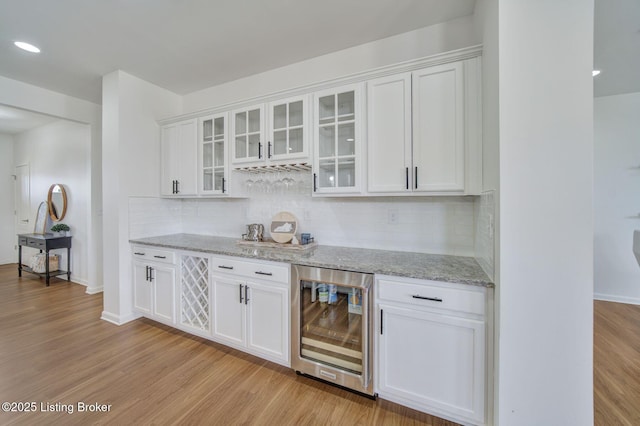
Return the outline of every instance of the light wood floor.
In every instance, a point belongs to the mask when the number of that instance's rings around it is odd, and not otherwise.
[[[137,320],[118,327],[99,319],[102,309],[102,294],[86,295],[82,286],[53,278],[48,289],[38,277],[25,274],[18,280],[16,265],[2,265],[0,269],[0,402],[36,402],[40,411],[40,403],[74,405],[75,412],[0,413],[0,425],[86,425],[90,424],[139,425],[154,424],[259,425],[425,425],[443,426],[455,424],[380,399],[376,401],[297,375],[291,370],[243,353],[144,319]],[[111,404],[111,411],[104,413],[77,413],[77,402]]]
[[[26,274],[18,280],[15,264],[0,266],[0,402],[37,402],[37,412],[15,414],[0,411],[0,425],[174,424],[261,425],[454,425],[449,422],[381,400],[375,401],[299,376],[291,370],[144,319],[138,320],[119,327],[99,319],[102,308],[102,295],[87,295],[83,286],[54,279],[48,289],[37,277]],[[596,301],[594,323],[594,386],[595,424],[599,426],[620,425],[640,425],[640,306]],[[77,402],[111,404],[110,411],[105,413],[77,412]],[[56,403],[74,406],[74,414],[53,411]],[[43,413],[41,404],[54,406]]]
[[[640,306],[609,302],[595,301],[594,306],[594,386],[595,424],[605,426],[624,425],[635,426],[640,425]]]

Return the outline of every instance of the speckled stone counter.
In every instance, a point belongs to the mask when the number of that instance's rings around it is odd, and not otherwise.
[[[237,243],[238,239],[190,234],[174,234],[130,240],[130,243],[174,249],[265,260],[351,271],[424,279],[489,287],[494,285],[473,257],[468,257],[367,249],[319,245],[307,250],[295,250],[279,248],[265,248],[242,245]]]

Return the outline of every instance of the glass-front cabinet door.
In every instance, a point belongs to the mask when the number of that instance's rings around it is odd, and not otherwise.
[[[281,100],[269,104],[270,122],[269,132],[270,136],[267,146],[267,158],[271,160],[278,160],[308,157],[308,138],[307,134],[308,130],[307,96],[299,97]]]
[[[361,163],[360,142],[361,108],[360,101],[361,85],[353,85],[316,93],[314,104],[314,128],[315,146],[313,188],[315,194],[330,193],[355,193],[360,191],[360,161]]]
[[[232,162],[235,164],[261,161],[265,158],[264,129],[264,124],[265,110],[264,105],[259,105],[253,107],[232,111]]]
[[[228,130],[227,129],[227,114],[223,113],[203,118],[200,121],[200,154],[201,164],[199,189],[201,194],[205,195],[220,194],[228,194],[228,167],[226,155]]]

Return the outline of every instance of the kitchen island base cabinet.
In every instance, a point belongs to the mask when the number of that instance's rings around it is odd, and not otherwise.
[[[424,412],[465,424],[485,425],[485,397],[486,369],[485,365],[486,325],[483,314],[485,297],[483,289],[476,291],[457,290],[438,286],[433,282],[421,283],[416,280],[408,282],[379,280],[377,291],[380,300],[377,305],[378,319],[378,360],[377,389],[380,397]]]

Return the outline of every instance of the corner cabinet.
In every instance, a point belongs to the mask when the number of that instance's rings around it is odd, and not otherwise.
[[[411,72],[379,78],[367,82],[368,140],[368,193],[375,194],[466,195],[481,193],[481,114],[479,57],[464,60],[434,66]]]
[[[361,176],[362,149],[361,132],[362,114],[361,99],[362,83],[318,92],[314,96],[314,150],[313,173],[313,195],[350,195],[360,193],[362,185]]]
[[[192,196],[197,194],[198,171],[197,120],[190,119],[161,127],[161,196]]]
[[[376,282],[377,302],[377,390],[380,397],[424,412],[465,424],[484,425],[487,421],[488,369],[486,364],[487,334],[487,297],[485,288],[422,280],[400,279],[393,277],[378,277]]]
[[[229,195],[229,165],[227,160],[228,140],[228,115],[225,113],[209,116],[199,119],[200,127],[198,152],[199,162],[199,168],[198,193],[201,195]]]

